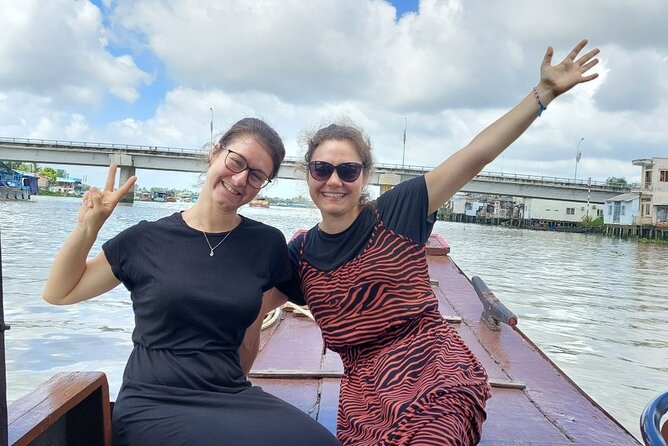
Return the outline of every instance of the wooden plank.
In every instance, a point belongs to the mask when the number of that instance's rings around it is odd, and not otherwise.
[[[320,370],[305,370],[301,369],[293,370],[283,370],[271,369],[269,370],[254,370],[249,373],[249,378],[264,379],[279,379],[283,380],[296,379],[313,379],[340,378],[343,376],[343,372],[339,370],[334,371]],[[490,379],[490,385],[494,387],[512,389],[523,389],[527,386],[524,383],[510,380],[498,379]]]
[[[273,369],[269,370],[254,370],[249,373],[249,378],[274,379],[312,379],[335,378],[339,378],[343,375],[342,371],[309,370],[297,369],[299,370],[282,370]]]
[[[293,313],[284,314],[280,322],[272,331],[269,340],[262,332],[261,343],[261,348],[254,363],[254,369],[290,369],[298,366],[307,369],[320,369],[323,350],[323,343],[321,334],[317,325],[307,317],[295,317]]]
[[[57,374],[33,391],[12,403],[8,409],[9,444],[15,446],[26,446],[40,437],[48,435],[51,428],[53,435],[64,435],[69,439],[67,444],[82,444],[92,441],[96,444],[111,446],[111,419],[107,378],[102,372],[69,372]]]

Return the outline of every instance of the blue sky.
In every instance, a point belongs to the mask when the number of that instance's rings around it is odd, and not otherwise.
[[[402,132],[407,121],[406,164],[436,166],[525,96],[537,82],[539,65],[548,44],[555,48],[555,61],[561,60],[581,37],[601,49],[600,78],[557,99],[527,133],[484,170],[498,172],[573,178],[578,141],[583,155],[577,167],[578,178],[600,180],[615,176],[637,181],[640,170],[631,164],[632,159],[668,156],[668,32],[662,20],[668,16],[668,3],[663,0],[616,1],[613,9],[607,0],[576,1],[524,0],[425,0],[419,1],[345,0],[220,1],[210,0],[49,0],[0,0],[2,38],[0,42],[0,136],[201,148],[209,139],[212,110],[217,134],[244,115],[267,119],[283,136],[289,156],[302,156],[299,139],[303,131],[346,117],[366,129],[374,145],[377,163],[402,163]],[[196,189],[196,175],[138,171],[139,185]],[[301,183],[284,180],[267,190],[267,195],[292,196],[306,193]],[[91,184],[102,184],[104,169],[64,166],[74,176],[86,176]]]

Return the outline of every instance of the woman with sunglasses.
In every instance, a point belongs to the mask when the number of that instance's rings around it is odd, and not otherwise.
[[[45,300],[53,304],[74,304],[107,292],[122,282],[130,292],[135,316],[134,347],[127,364],[113,412],[114,445],[160,446],[171,445],[337,445],[336,438],[304,412],[250,384],[246,378],[258,349],[257,341],[263,316],[278,305],[271,291],[274,285],[290,277],[290,268],[285,238],[279,230],[238,214],[238,208],[250,202],[276,175],[285,153],[282,140],[274,130],[260,119],[246,118],[234,124],[211,150],[206,178],[197,203],[189,209],[153,222],[142,221],[105,242],[96,258],[86,258],[103,224],[135,181],[134,176],[117,190],[113,190],[116,167],[111,165],[104,190],[91,189],[84,196],[75,228],[55,258],[43,294]]]
[[[331,125],[317,131],[307,142],[308,185],[311,197],[321,212],[322,222],[290,242],[289,248],[296,276],[290,286],[278,286],[295,303],[308,305],[321,329],[326,346],[340,354],[344,365],[337,422],[337,436],[343,445],[470,445],[479,441],[490,391],[485,370],[455,331],[441,317],[429,280],[424,246],[433,226],[437,209],[523,133],[553,99],[580,83],[597,78],[596,74],[585,75],[596,63],[597,48],[578,58],[587,41],[581,41],[561,63],[551,66],[553,50],[549,47],[540,68],[541,80],[519,104],[476,136],[470,143],[425,175],[400,184],[370,203],[365,202],[363,191],[372,167],[371,145],[362,132],[349,125]]]

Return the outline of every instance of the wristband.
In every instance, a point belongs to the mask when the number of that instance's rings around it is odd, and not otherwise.
[[[533,93],[536,100],[540,108],[539,107],[538,117],[540,117],[542,113],[542,112],[546,110],[546,108],[541,101],[538,93],[536,87],[533,88]]]

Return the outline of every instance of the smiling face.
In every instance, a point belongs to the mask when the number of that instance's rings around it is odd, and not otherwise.
[[[211,165],[208,170],[205,188],[213,204],[227,211],[235,211],[242,205],[249,203],[260,191],[248,184],[249,169],[256,169],[269,176],[273,170],[273,161],[267,149],[259,143],[254,136],[242,136],[230,142],[227,147],[211,155]],[[249,168],[237,173],[229,169],[226,165],[225,159],[229,152],[227,148],[245,159]]]
[[[339,232],[351,225],[359,213],[359,205],[365,183],[366,175],[361,175],[353,182],[345,182],[341,180],[335,170],[328,180],[318,181],[309,173],[307,179],[310,196],[314,203],[321,210],[322,220],[321,229],[327,232]],[[363,163],[354,145],[349,140],[324,140],[314,151],[310,161],[323,161],[336,166],[348,162]]]

